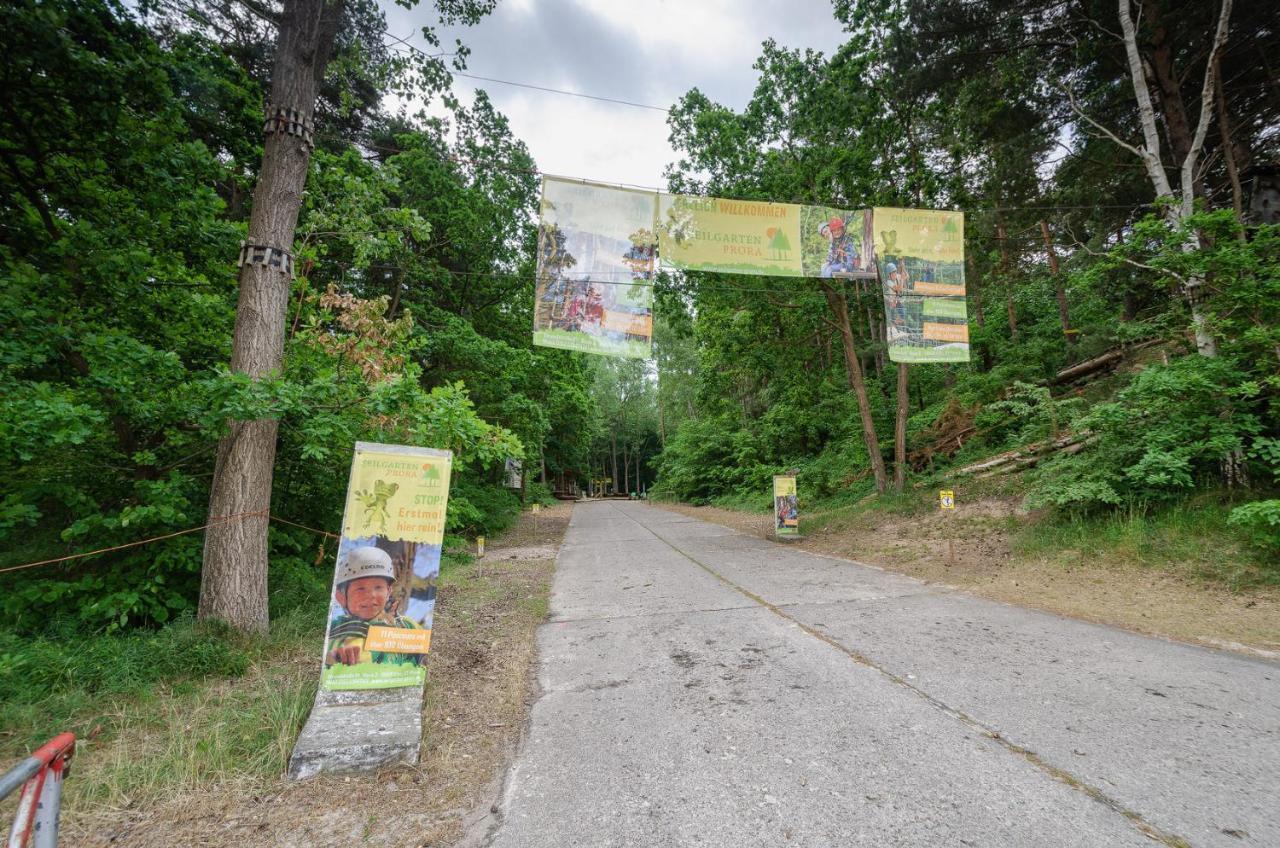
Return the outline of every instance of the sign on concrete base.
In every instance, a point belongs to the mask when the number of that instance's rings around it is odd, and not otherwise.
[[[421,733],[421,704],[425,674],[424,662],[429,653],[452,458],[447,450],[359,442],[355,448],[338,551],[316,702],[290,759],[289,776],[302,779],[323,772],[364,772],[401,762],[417,762]]]
[[[310,778],[322,773],[365,773],[401,763],[418,762],[422,734],[421,709],[423,686],[419,686],[370,690],[318,690],[315,703],[290,757],[288,769],[289,778],[297,780]]]

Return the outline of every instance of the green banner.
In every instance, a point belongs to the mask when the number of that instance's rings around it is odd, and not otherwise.
[[[665,194],[659,197],[658,245],[662,265],[675,269],[795,277],[864,277],[876,275],[869,214],[863,210],[843,210],[829,207]]]
[[[544,177],[539,231],[534,320],[534,343],[538,345],[628,358],[647,358],[651,355],[653,282],[655,268],[657,196],[654,192],[637,191],[548,176]]]
[[[874,208],[873,215],[880,279],[885,303],[888,347],[891,361],[910,363],[933,362],[968,362],[970,358],[964,268],[964,217],[962,212],[887,208]]]
[[[798,502],[796,477],[791,475],[778,475],[773,478],[774,509],[775,527],[775,536],[799,536]]]
[[[373,689],[420,685],[426,677],[422,664],[429,650],[451,469],[451,452],[419,447],[356,443],[337,557],[320,684],[326,690]]]

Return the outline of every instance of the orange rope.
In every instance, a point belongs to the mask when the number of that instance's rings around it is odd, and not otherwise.
[[[269,516],[271,520],[309,531],[329,538],[337,539],[341,538],[340,535],[314,528],[285,519],[273,514]]]
[[[260,511],[239,513],[216,518],[203,525],[125,544],[60,557],[0,568],[0,573],[15,571],[87,557],[135,547],[207,529],[210,527],[245,518],[264,516],[271,520],[309,531],[333,539],[340,539],[340,535],[307,526],[270,514],[269,509]]]
[[[0,568],[0,573],[8,572],[77,559],[134,547],[195,532],[235,520],[259,516],[270,517],[268,509],[259,511],[240,513],[219,517],[199,526],[151,538],[87,552],[80,553],[13,566]]]

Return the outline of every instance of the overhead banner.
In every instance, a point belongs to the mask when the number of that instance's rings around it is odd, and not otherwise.
[[[658,245],[662,266],[686,270],[796,277],[875,277],[871,216],[864,210],[850,211],[827,207],[663,194],[659,198]]]
[[[451,469],[450,451],[359,442],[355,449],[338,549],[320,686],[328,690],[377,689],[420,685],[426,677],[422,663],[429,650]]]
[[[647,358],[651,355],[653,284],[656,246],[657,194],[652,193],[544,176],[539,232],[533,339],[536,345],[632,358]]]
[[[873,217],[880,268],[880,279],[885,301],[888,348],[891,360],[905,363],[970,361],[964,262],[964,212],[885,208],[874,208]]]
[[[778,475],[773,478],[775,536],[795,536],[799,534],[798,504],[796,481],[796,477],[791,475]]]

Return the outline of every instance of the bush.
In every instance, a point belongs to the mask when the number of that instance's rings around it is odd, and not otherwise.
[[[1073,423],[1074,431],[1090,434],[1091,444],[1077,454],[1050,459],[1034,480],[1027,502],[1031,507],[1048,505],[1083,510],[1104,506],[1138,505],[1171,500],[1189,493],[1199,484],[1217,478],[1223,458],[1248,452],[1262,427],[1252,405],[1260,387],[1244,378],[1241,368],[1226,359],[1190,355],[1165,365],[1154,365],[1139,373],[1113,402],[1097,404]]]
[[[1242,529],[1251,543],[1266,552],[1280,555],[1280,499],[1270,499],[1251,502],[1235,508],[1230,514],[1229,523]]]

